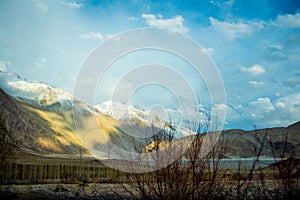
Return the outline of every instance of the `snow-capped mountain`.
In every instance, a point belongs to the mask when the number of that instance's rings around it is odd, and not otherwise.
[[[175,137],[180,138],[186,136],[193,135],[196,133],[177,123],[180,118],[180,112],[175,110],[167,109],[164,110],[164,114],[160,116],[160,113],[155,113],[150,110],[139,109],[131,105],[127,105],[119,102],[113,101],[106,101],[99,105],[96,105],[95,108],[101,112],[111,116],[116,119],[133,125],[138,126],[156,127],[160,129],[164,129],[168,131],[172,131],[176,132]],[[166,116],[172,116],[171,118],[176,120],[171,122],[164,117]]]
[[[57,111],[57,109],[67,110],[72,107],[72,101],[74,101],[74,96],[66,91],[62,89],[56,88],[45,83],[36,81],[28,81],[19,76],[18,74],[6,72],[0,72],[0,87],[5,90],[5,92],[11,96],[18,98],[24,99],[28,101],[31,101],[43,107],[50,109],[55,107]]]
[[[126,159],[124,158],[135,159],[135,153],[151,152],[158,148],[168,148],[169,141],[163,137],[164,135],[154,131],[162,129],[174,133],[175,139],[173,140],[175,145],[182,141],[191,141],[189,135],[196,134],[183,124],[171,123],[150,110],[144,110],[116,102],[106,102],[101,105],[96,106],[96,109],[84,102],[77,99],[71,94],[61,89],[50,86],[45,83],[33,81],[27,81],[16,74],[4,72],[0,72],[0,128],[6,129],[7,131],[19,145],[20,150],[32,154],[47,155],[75,155],[81,152],[87,155],[91,154],[98,159]],[[241,130],[229,130],[224,132],[229,138],[228,142],[229,156],[238,156],[251,157],[252,155],[250,150],[244,149],[253,145],[253,139],[251,135],[256,134],[262,136],[265,132],[271,133],[274,140],[279,147],[278,152],[280,153],[283,142],[281,138],[288,138],[281,134],[289,134],[288,141],[288,145],[292,152],[299,152],[299,123],[286,128],[276,128],[272,130],[267,130],[255,131],[247,133]],[[166,116],[171,113],[174,116],[182,114],[178,111],[170,110],[164,110]],[[155,141],[154,133],[161,137],[161,141]],[[266,148],[262,155],[270,155]]]
[[[142,152],[144,147],[148,145],[148,140],[144,138],[136,138],[131,135],[131,130],[138,132],[141,130],[134,125],[121,122],[108,115],[103,114],[85,102],[78,99],[71,94],[63,90],[38,81],[28,81],[13,73],[4,72],[0,72],[0,108],[1,113],[0,118],[1,123],[14,138],[16,141],[20,141],[20,149],[29,153],[45,155],[74,154],[78,153],[81,149],[84,154],[91,154],[99,159],[120,159],[120,152],[124,151],[133,152]]]
[[[127,105],[119,102],[113,101],[107,101],[99,105],[96,105],[95,108],[99,110],[101,112],[109,115],[113,117],[118,120],[131,122],[135,122],[137,124],[142,125],[151,126],[151,124],[155,124],[155,125],[160,127],[165,125],[166,122],[158,117],[158,116],[151,112],[135,108],[135,107],[131,105]]]
[[[145,147],[153,141],[154,134],[159,134],[160,129],[169,130],[175,132],[175,138],[181,138],[195,133],[180,127],[176,127],[162,119],[154,113],[119,103],[105,103],[97,109],[78,99],[71,94],[63,90],[38,81],[28,81],[16,74],[5,72],[0,72],[0,80],[1,98],[0,105],[2,105],[1,114],[0,118],[8,129],[15,137],[19,141],[23,144],[22,149],[27,152],[34,152],[40,154],[46,154],[50,153],[61,154],[76,154],[80,149],[84,149],[85,153],[92,153],[95,157],[103,159],[120,159],[120,152],[126,151],[131,152],[143,152]]]
[[[109,116],[96,111],[95,108],[84,102],[77,99],[71,94],[63,90],[38,81],[28,81],[13,73],[4,72],[0,72],[0,108],[1,113],[0,118],[1,123],[13,137],[16,141],[20,141],[20,149],[25,152],[44,155],[69,155],[78,154],[80,150],[85,154],[89,154],[93,150],[96,157],[104,159],[108,157],[106,152],[108,143],[112,143],[121,146],[125,149],[134,149],[132,139],[122,132],[118,121]],[[114,159],[119,155],[110,150],[109,157]],[[140,149],[147,145],[143,140]]]

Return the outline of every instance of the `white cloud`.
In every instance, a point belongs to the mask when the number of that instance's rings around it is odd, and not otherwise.
[[[251,119],[252,123],[256,125],[258,128],[262,128],[280,126],[287,126],[299,121],[300,117],[300,93],[291,94],[277,99],[278,100],[272,100],[268,97],[261,97],[251,102],[244,106],[240,105],[234,106],[232,110],[228,105],[227,108],[227,117],[226,121],[233,122],[239,122]]]
[[[275,110],[275,109],[273,105],[270,100],[270,98],[259,98],[255,101],[253,101],[249,103],[249,107],[252,108],[253,108],[253,112],[256,113],[267,113],[271,111]]]
[[[300,28],[300,13],[299,13],[292,15],[293,14],[282,15],[278,15],[276,19],[273,23],[273,25],[280,27],[289,28]]]
[[[269,121],[275,125],[277,124],[283,126],[287,126],[300,120],[300,93],[294,93],[296,94],[291,94],[284,97],[278,99],[275,105],[276,107],[276,111],[272,113],[268,116],[270,120]]]
[[[294,93],[296,94],[291,94],[286,96],[279,99],[278,102],[281,102],[285,104],[288,109],[289,107],[289,110],[290,112],[299,111],[299,117],[298,117],[300,120],[300,93]]]
[[[215,49],[211,48],[207,48],[206,50],[209,55],[211,56],[215,55]]]
[[[281,108],[285,108],[285,104],[282,102],[277,102],[275,105],[275,107],[280,109]]]
[[[212,17],[209,17],[210,22],[212,27],[220,31],[227,37],[230,39],[240,38],[251,34],[254,31],[258,29],[256,28],[262,29],[264,25],[264,23],[262,22],[245,22],[241,21],[236,23],[234,22],[232,22],[220,21]]]
[[[78,36],[82,39],[86,39],[85,40],[91,39],[100,40],[100,41],[104,39],[103,35],[99,32],[91,32],[89,33],[81,34]]]
[[[183,25],[184,21],[184,18],[180,15],[178,15],[172,18],[168,19],[163,19],[163,16],[161,15],[146,14],[142,14],[142,18],[146,20],[147,25],[154,27],[171,31],[171,32],[186,33],[188,32],[188,28]]]
[[[225,104],[221,103],[222,104],[217,104],[213,105],[212,110],[212,112],[211,110],[213,116],[224,117],[225,117],[226,112],[228,108],[229,107]]]
[[[68,2],[62,1],[61,3],[64,5],[74,9],[76,9],[80,8],[84,5],[82,3],[78,3],[74,1],[72,2]]]
[[[264,70],[263,66],[256,64],[248,68],[244,67],[241,68],[241,71],[246,72],[248,72],[255,76],[257,75],[264,74],[265,72],[265,68]]]
[[[250,86],[258,88],[261,87],[265,86],[264,82],[260,81],[249,81],[248,83]]]
[[[254,124],[258,125],[262,125],[260,124],[267,125],[267,115],[271,112],[275,110],[275,108],[271,102],[270,99],[270,98],[265,97],[267,98],[259,98],[255,101],[250,102],[244,111],[247,117],[253,118],[252,119]],[[264,124],[262,122],[263,120],[264,122]]]
[[[215,49],[211,48],[202,48],[200,49],[201,53],[207,54],[211,56],[215,55]]]

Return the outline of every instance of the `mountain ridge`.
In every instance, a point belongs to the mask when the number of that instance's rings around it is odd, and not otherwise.
[[[95,108],[85,103],[78,100],[74,96],[69,93],[58,95],[65,90],[55,88],[44,83],[43,82],[40,90],[34,89],[35,93],[28,98],[27,92],[24,98],[20,90],[18,95],[12,89],[8,95],[5,90],[5,74],[1,72],[0,79],[0,100],[1,118],[8,130],[17,140],[22,141],[22,146],[24,151],[45,155],[53,154],[62,155],[76,155],[80,152],[90,156],[90,149],[103,152],[99,158],[105,158],[107,153],[107,145],[111,143],[128,151],[137,152],[141,152],[150,151],[156,144],[153,137],[163,129],[170,131],[179,132],[181,137],[173,139],[178,140],[182,138],[191,136],[197,134],[190,130],[170,124],[158,118],[159,124],[153,129],[151,118],[155,117],[144,111],[130,106],[131,112],[129,115],[124,115],[123,118],[115,119],[112,112],[108,112],[98,107]],[[286,142],[288,146],[289,153],[299,156],[300,152],[300,121],[285,127],[280,127],[246,131],[239,129],[222,130],[227,139],[228,147],[227,157],[252,157],[255,153],[249,147],[263,139],[266,134],[270,140],[265,142],[273,142],[276,148],[275,156],[280,156],[280,151],[282,151]],[[53,100],[50,104],[46,104],[41,103],[39,97],[48,97],[49,93],[53,92],[50,96],[56,96],[58,101]],[[10,81],[20,81],[21,85],[25,80],[16,75],[11,76]],[[271,156],[271,152],[266,147],[262,153],[265,156]],[[112,159],[118,158],[117,152],[110,152]],[[66,100],[71,106],[62,106],[61,100]],[[103,136],[93,136],[99,134],[99,130]],[[81,131],[81,136],[77,134],[78,130]],[[18,90],[23,89],[19,85]],[[62,96],[67,98],[58,99]],[[125,104],[124,110],[128,109]],[[221,138],[219,144],[223,143]],[[29,86],[33,82],[28,82]],[[15,85],[10,82],[10,86]],[[35,82],[36,85],[41,82]]]

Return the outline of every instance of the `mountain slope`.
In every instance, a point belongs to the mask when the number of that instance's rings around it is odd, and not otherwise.
[[[139,109],[131,105],[127,105],[119,102],[113,101],[108,101],[94,107],[103,113],[104,113],[113,117],[121,122],[124,130],[125,131],[133,135],[144,137],[149,137],[158,133],[162,129],[166,129],[164,130],[171,131],[176,130],[174,134],[174,138],[181,138],[192,135],[196,134],[196,133],[181,125],[177,125],[176,126],[177,122],[169,122],[169,120],[164,119],[158,115],[159,113],[154,113],[150,111]],[[168,114],[169,110],[164,110],[165,113],[160,113],[171,117],[171,113]],[[127,128],[129,127],[127,126],[134,127],[134,129]],[[176,113],[180,117],[180,113]]]
[[[123,159],[120,155],[120,149],[130,152],[149,152],[158,147],[163,148],[168,145],[167,138],[172,135],[168,133],[174,134],[175,140],[179,141],[195,134],[195,133],[183,127],[167,123],[157,116],[146,111],[122,104],[116,106],[117,109],[111,109],[112,103],[107,103],[101,106],[97,106],[97,109],[77,99],[71,94],[61,89],[56,88],[40,82],[30,82],[25,80],[14,74],[0,72],[0,117],[3,125],[15,140],[19,142],[22,151],[34,154],[47,155],[77,155],[81,152],[87,155],[91,153],[98,158],[103,159]],[[226,144],[226,156],[231,157],[254,157],[257,153],[258,147],[262,145],[261,152],[261,156],[275,156],[280,157],[283,153],[290,154],[300,157],[300,121],[285,128],[274,128],[250,131],[245,131],[237,129],[222,131],[223,135],[217,145],[221,145]],[[116,111],[121,113],[116,116]],[[163,135],[163,132],[168,134]]]
[[[11,97],[0,89],[0,99],[1,119],[5,124],[9,133],[13,135],[16,140],[20,142],[22,150],[31,153],[45,155],[54,154],[67,155],[78,155],[81,150],[85,155],[90,153],[86,148],[97,150],[97,158],[107,158],[107,144],[113,144],[127,151],[137,151],[141,152],[145,145],[147,144],[145,139],[136,139],[122,131],[122,126],[118,121],[107,115],[93,112],[87,105],[79,101],[75,101],[74,108],[64,111],[60,110],[59,112],[45,109],[35,104],[31,101]],[[119,152],[110,151],[110,158],[116,158]],[[74,123],[74,113],[77,113],[77,124]],[[135,146],[131,145],[135,142]],[[78,136],[78,130],[80,133]]]
[[[72,102],[74,99],[73,95],[61,89],[54,87],[42,82],[34,81],[28,81],[22,78],[18,75],[13,73],[5,72],[0,72],[0,86],[5,92],[11,96],[16,98],[23,99],[36,105],[46,109],[58,112],[71,109],[72,107]]]
[[[237,129],[223,131],[223,138],[222,136],[219,142],[219,145],[224,144],[226,145],[226,155],[229,157],[239,157],[243,158],[250,157],[254,157],[258,155],[268,157],[287,157],[294,156],[300,158],[300,123],[299,123],[286,127],[279,127],[264,129],[249,131],[245,131]]]
[[[23,100],[12,98],[1,89],[0,90],[0,99],[1,119],[4,123],[8,131],[16,140],[20,141],[21,147],[23,150],[35,153],[48,154],[52,153],[69,154],[78,154],[80,148],[82,148],[82,144],[79,139],[72,130],[73,126],[68,123],[68,119],[71,115],[70,111],[62,113],[57,113],[55,112],[42,110]],[[54,123],[60,121],[60,123]]]
[[[153,138],[134,138],[139,134],[152,130],[148,125],[139,126],[127,124],[125,121],[119,121],[107,115],[99,113],[93,113],[88,105],[78,101],[74,106],[76,107],[75,111],[80,111],[79,120],[83,126],[79,128],[81,132],[81,138],[77,134],[73,118],[74,110],[71,109],[59,112],[45,109],[39,105],[32,102],[17,98],[13,98],[0,89],[0,100],[1,118],[10,133],[19,141],[21,141],[21,147],[24,151],[32,153],[45,155],[54,154],[78,155],[82,149],[84,153],[88,153],[87,148],[97,150],[96,155],[99,158],[118,158],[118,150],[107,152],[108,144],[112,144],[122,149],[132,152],[147,152],[153,143]],[[223,134],[226,146],[226,156],[231,157],[254,157],[262,141],[265,143],[260,156],[275,156],[279,157],[283,152],[300,156],[300,123],[296,123],[291,126],[250,131],[245,131],[237,129],[223,131]],[[219,144],[225,144],[221,137]],[[271,143],[273,146],[274,152],[271,151]],[[95,128],[95,120],[97,123]],[[100,128],[101,134],[99,133]]]

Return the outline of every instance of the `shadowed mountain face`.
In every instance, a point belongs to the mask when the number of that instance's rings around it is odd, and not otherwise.
[[[24,100],[18,99],[11,97],[0,88],[0,100],[1,120],[4,124],[8,132],[19,142],[21,149],[32,153],[45,154],[57,153],[64,154],[78,154],[82,145],[79,139],[72,128],[74,128],[70,120],[71,111],[65,111],[64,113],[60,113],[43,110]]]
[[[1,121],[9,133],[18,143],[21,150],[31,154],[48,155],[78,155],[80,152],[86,155],[91,155],[87,148],[102,152],[103,155],[97,155],[101,158],[106,158],[107,146],[108,142],[128,151],[135,152],[142,152],[144,148],[149,142],[145,139],[136,139],[124,132],[124,130],[138,130],[147,129],[153,127],[139,127],[139,129],[121,123],[110,116],[101,113],[94,110],[88,105],[77,100],[72,101],[73,107],[61,109],[56,109],[55,105],[59,107],[61,104],[52,104],[50,108],[42,106],[34,101],[23,98],[12,97],[0,89],[0,101]],[[117,154],[118,152],[110,151],[110,158],[115,158],[114,153]],[[74,117],[74,113],[77,113],[76,117],[77,123],[75,126]],[[77,135],[79,130],[81,138]]]
[[[294,124],[287,127],[280,127],[264,129],[257,130],[251,131],[245,131],[237,129],[223,131],[223,137],[220,141],[224,142],[226,145],[227,156],[232,157],[253,157],[257,155],[269,157],[290,157],[288,156],[300,157],[300,121]]]

